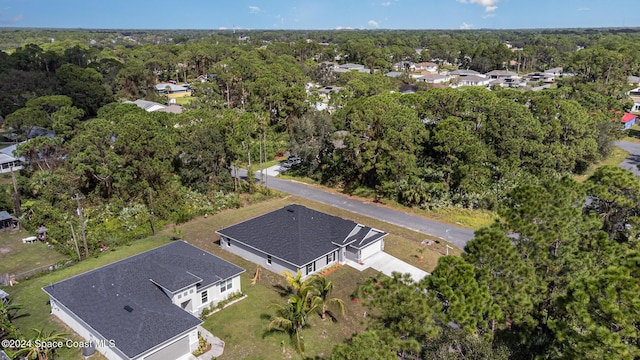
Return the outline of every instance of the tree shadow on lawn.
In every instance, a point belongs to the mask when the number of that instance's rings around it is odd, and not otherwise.
[[[282,285],[283,284],[274,284],[276,285],[272,285],[272,286],[279,295],[283,298],[288,297],[294,294],[294,293],[291,287]]]
[[[636,139],[640,139],[640,130],[634,129],[629,129],[627,134],[628,136]]]

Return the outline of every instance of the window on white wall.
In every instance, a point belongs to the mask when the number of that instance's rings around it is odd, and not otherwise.
[[[230,247],[231,246],[231,242],[229,238],[227,238],[226,241],[227,247]]]
[[[221,293],[232,289],[233,287],[233,283],[232,279],[228,279],[228,280],[221,282],[220,289],[220,291]]]
[[[272,257],[271,255],[267,255],[267,264],[270,265],[272,264]]]
[[[201,295],[202,304],[206,303],[207,301],[208,303],[208,291],[206,290],[202,292]]]
[[[306,268],[306,275],[310,274],[316,270],[315,263],[315,261],[307,265]]]

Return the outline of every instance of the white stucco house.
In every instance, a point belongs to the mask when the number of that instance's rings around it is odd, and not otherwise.
[[[376,229],[299,205],[293,204],[215,232],[220,235],[220,246],[224,249],[262,266],[268,270],[278,273],[285,271],[296,273],[299,269],[304,277],[320,272],[325,268],[351,260],[357,262],[363,262],[371,256],[384,250],[384,238],[388,233]]]
[[[198,348],[198,326],[203,322],[197,317],[203,309],[228,298],[241,290],[240,275],[244,269],[182,241],[177,241],[42,288],[50,296],[51,312],[110,360],[143,360],[193,359],[192,352]]]

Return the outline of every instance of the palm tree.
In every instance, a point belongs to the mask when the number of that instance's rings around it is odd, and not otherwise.
[[[280,331],[285,332],[289,335],[292,342],[295,346],[297,352],[302,355],[304,352],[304,342],[302,334],[302,329],[308,326],[308,318],[310,314],[319,310],[320,305],[309,291],[304,294],[297,294],[290,297],[286,304],[273,303],[268,305],[268,308],[275,308],[276,316],[272,318],[270,322],[267,326],[267,330],[272,331]]]
[[[329,296],[334,287],[333,283],[322,276],[314,275],[305,281],[305,289],[311,293],[313,301],[317,302],[319,306],[319,312],[323,320],[326,319],[326,313],[328,306],[332,305],[332,304],[337,306],[341,315],[344,315],[345,311],[343,300],[338,298],[330,298]]]
[[[50,332],[45,332],[44,330],[32,329],[35,333],[35,334],[28,343],[30,346],[19,350],[11,355],[15,358],[21,358],[23,355],[26,359],[33,360],[49,360],[54,358],[57,348],[52,346],[41,346],[44,344],[50,344],[60,342],[65,342],[67,334]]]
[[[6,303],[0,300],[0,339],[11,338],[15,339],[19,336],[18,331],[11,321],[15,318],[15,313],[23,307],[21,305]]]
[[[301,289],[303,286],[304,282],[302,279],[302,274],[300,270],[297,271],[295,276],[290,272],[285,270],[281,273],[284,275],[289,286],[289,289],[292,294],[297,295],[299,294]]]

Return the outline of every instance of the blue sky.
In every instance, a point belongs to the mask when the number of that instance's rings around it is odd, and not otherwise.
[[[638,0],[312,0],[127,0],[0,0],[0,27],[103,28],[130,29],[355,29],[473,29],[488,28],[495,29],[640,26],[638,15]]]

